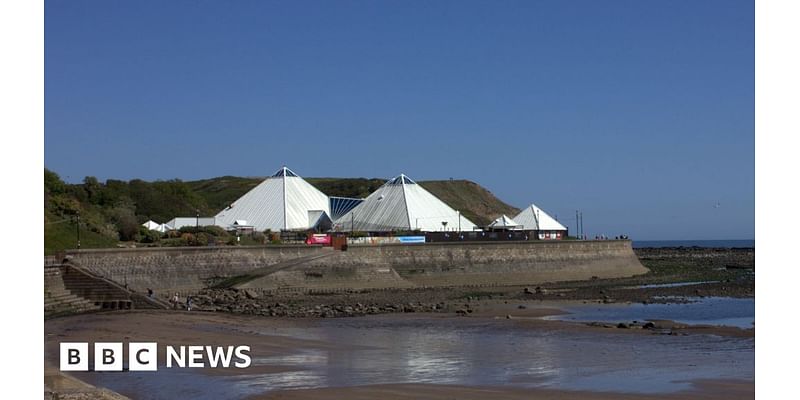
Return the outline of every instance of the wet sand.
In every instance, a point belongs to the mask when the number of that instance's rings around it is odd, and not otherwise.
[[[60,372],[52,373],[52,366],[58,364],[58,343],[70,341],[155,341],[161,345],[231,345],[250,344],[254,358],[266,358],[290,354],[310,349],[325,351],[348,351],[348,347],[329,341],[287,336],[281,333],[286,328],[296,329],[311,328],[320,320],[291,318],[273,318],[215,313],[154,311],[129,311],[123,312],[88,314],[45,321],[45,362],[51,372],[46,382],[70,381],[76,378],[95,384],[97,376],[90,373],[76,373],[64,376]],[[732,380],[728,381],[695,381],[690,390],[664,394],[613,393],[534,388],[416,384],[397,384],[273,391],[257,394],[253,398],[276,399],[382,398],[391,399],[422,398],[440,399],[449,398],[472,399],[494,398],[609,399],[752,398],[754,394],[754,382]],[[641,329],[611,329],[578,323],[543,320],[538,317],[561,313],[556,304],[518,308],[513,305],[501,303],[481,308],[467,317],[459,317],[452,314],[427,314],[424,318],[434,318],[444,324],[461,324],[465,321],[477,321],[498,324],[510,324],[527,329],[545,332],[586,333],[599,332],[618,335],[621,341],[628,335],[655,334]],[[201,369],[196,371],[203,374],[224,377],[230,377],[291,371],[303,366],[269,365],[256,365],[246,369]],[[686,327],[688,333],[727,335],[734,337],[752,337],[755,330]],[[420,318],[419,314],[382,316],[394,320]],[[164,354],[160,352],[160,365],[164,364]],[[136,399],[137,393],[124,393]]]
[[[332,388],[280,391],[252,397],[253,400],[292,400],[296,399],[313,400],[347,399],[354,400],[366,400],[377,399],[394,400],[419,399],[442,400],[450,399],[469,400],[499,399],[516,400],[542,399],[555,400],[614,400],[670,400],[685,399],[718,400],[751,399],[755,396],[754,383],[739,381],[697,381],[693,389],[677,393],[660,395],[575,391],[544,389],[523,389],[492,387],[473,387],[442,385],[409,384],[377,385],[343,388]]]

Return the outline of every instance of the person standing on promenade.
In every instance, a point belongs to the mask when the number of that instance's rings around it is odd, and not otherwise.
[[[173,298],[172,297],[173,309],[177,309],[179,306],[179,296],[177,292],[176,292]]]

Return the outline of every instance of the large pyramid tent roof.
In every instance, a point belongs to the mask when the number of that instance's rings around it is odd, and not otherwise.
[[[245,220],[257,230],[299,230],[312,228],[320,219],[321,211],[328,215],[330,214],[328,197],[323,193],[311,185],[287,167],[282,167],[272,176],[266,179],[216,215],[216,225],[226,228],[230,228],[236,220]]]
[[[401,175],[389,180],[357,206],[339,218],[334,225],[334,229],[342,231],[365,231],[374,232],[381,231],[404,230],[439,231],[445,230],[452,231],[456,230],[469,231],[475,229],[475,224],[453,209],[405,175]]]
[[[531,204],[520,212],[520,213],[512,219],[522,225],[524,230],[568,230],[563,225],[535,205],[536,204]]]

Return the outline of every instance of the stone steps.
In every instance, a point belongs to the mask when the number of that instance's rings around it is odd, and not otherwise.
[[[132,301],[118,289],[109,286],[105,283],[92,278],[77,271],[70,271],[69,267],[60,266],[56,267],[45,267],[44,272],[45,291],[44,296],[44,311],[47,318],[106,309],[133,309]]]

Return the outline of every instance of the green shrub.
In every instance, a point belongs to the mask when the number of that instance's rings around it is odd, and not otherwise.
[[[162,235],[158,231],[150,230],[143,226],[140,226],[139,231],[139,237],[141,243],[156,243],[160,241]]]

